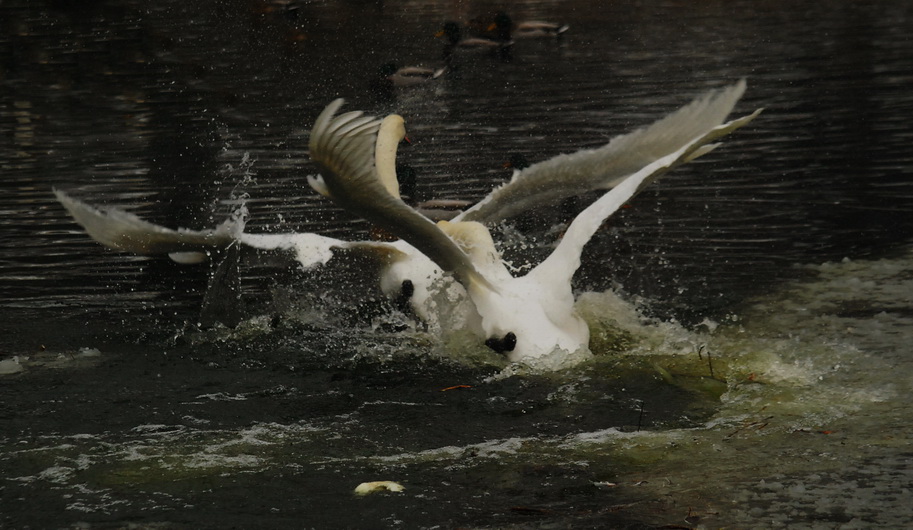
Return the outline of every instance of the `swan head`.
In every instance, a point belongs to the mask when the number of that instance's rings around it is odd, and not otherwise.
[[[395,114],[390,114],[384,118],[381,122],[378,138],[387,137],[396,144],[404,140],[409,141],[406,137],[405,121],[402,116]]]
[[[485,341],[485,345],[497,353],[506,353],[511,352],[515,349],[517,342],[517,338],[516,334],[512,332],[509,332],[502,337],[491,337]]]
[[[573,294],[569,286],[560,292],[544,287],[539,280],[527,275],[497,284],[499,293],[481,292],[476,289],[469,289],[469,295],[480,316],[481,328],[479,333],[489,348],[506,356],[511,362],[523,362],[531,364],[554,363],[570,356],[588,355],[589,327],[574,310]]]
[[[442,221],[437,224],[470,258],[475,268],[493,283],[495,290],[471,283],[467,287],[467,293],[480,317],[478,333],[488,347],[514,361],[550,362],[543,359],[561,358],[582,352],[588,352],[589,332],[588,326],[574,311],[574,298],[569,284],[553,285],[564,280],[555,278],[542,278],[539,274],[514,278],[503,263],[488,229],[479,222],[450,222]],[[552,356],[557,351],[562,351],[563,355]]]

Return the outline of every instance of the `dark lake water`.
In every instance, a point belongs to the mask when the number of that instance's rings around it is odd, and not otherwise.
[[[900,527],[912,519],[913,453],[906,398],[911,386],[913,193],[913,5],[905,1],[811,3],[749,0],[695,2],[473,1],[204,2],[14,1],[0,3],[0,364],[0,446],[0,526],[12,528],[306,528],[441,528],[770,527],[837,528]],[[235,330],[195,327],[210,270],[114,252],[94,243],[54,200],[52,187],[95,204],[117,205],[166,226],[213,227],[243,199],[251,210],[248,232],[310,231],[352,240],[365,238],[367,226],[321,199],[308,186],[307,131],[332,98],[346,97],[347,108],[404,115],[412,143],[400,156],[417,170],[421,197],[478,199],[510,175],[501,165],[514,153],[535,161],[597,145],[671,112],[702,92],[745,78],[749,87],[734,115],[765,107],[765,112],[712,153],[667,175],[610,220],[589,244],[574,283],[592,330],[595,361],[552,375],[509,375],[491,353],[459,337],[443,341],[393,312],[357,261],[311,272],[252,256],[241,264],[247,320]],[[467,20],[505,5],[516,20],[545,19],[571,24],[561,41],[516,41],[510,59],[462,58],[458,69],[429,85],[385,93],[370,90],[372,75],[385,62],[432,66],[442,61],[442,43],[434,35],[444,20]],[[539,252],[552,241],[549,230],[594,199],[589,196],[520,218],[495,233]],[[405,492],[354,497],[356,484],[391,479],[406,486]]]

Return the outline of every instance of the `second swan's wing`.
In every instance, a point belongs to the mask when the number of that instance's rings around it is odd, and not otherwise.
[[[375,147],[381,121],[364,116],[359,112],[350,112],[335,116],[343,100],[335,100],[319,115],[312,129],[309,143],[310,157],[322,167],[320,179],[311,179],[312,186],[351,213],[365,219],[406,241],[446,271],[452,272],[464,285],[473,282],[491,287],[490,283],[478,272],[467,254],[435,224],[389,192],[380,180],[375,163]]]
[[[509,182],[497,188],[475,205],[454,219],[490,223],[569,197],[599,189],[611,189],[627,177],[654,161],[677,151],[697,137],[722,123],[744,92],[747,84],[743,80],[728,87],[707,92],[687,105],[646,127],[614,138],[607,144],[599,148],[582,150],[569,154],[562,154],[519,171]]]
[[[651,162],[624,180],[583,211],[573,220],[556,248],[549,257],[528,274],[539,276],[544,284],[568,285],[574,273],[579,266],[581,253],[584,247],[604,221],[641,190],[666,172],[712,150],[717,145],[709,143],[745,125],[756,117],[763,109],[759,109],[749,115],[717,126],[690,141],[674,152]]]

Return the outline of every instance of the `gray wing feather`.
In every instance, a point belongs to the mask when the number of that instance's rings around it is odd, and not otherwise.
[[[457,220],[471,220],[487,223],[494,222],[560,199],[599,189],[611,189],[627,177],[655,160],[672,153],[723,122],[745,90],[747,84],[742,80],[731,86],[707,92],[687,105],[646,127],[614,138],[604,146],[561,155],[533,165],[517,173],[511,181],[496,189],[477,204],[463,213]]]
[[[65,208],[93,239],[109,248],[144,255],[159,255],[180,252],[198,252],[230,246],[235,241],[252,248],[262,250],[282,250],[294,252],[296,260],[305,268],[323,264],[330,260],[337,249],[348,249],[358,251],[384,259],[397,259],[403,257],[403,253],[390,244],[379,242],[347,242],[311,233],[257,234],[244,233],[242,223],[230,220],[214,230],[197,231],[185,229],[174,230],[148,222],[131,213],[115,208],[98,208],[73,198],[61,191],[55,189],[54,194]]]
[[[567,285],[580,263],[580,258],[583,248],[603,222],[625,203],[645,187],[670,170],[712,150],[709,143],[745,125],[755,118],[763,109],[759,109],[751,114],[714,127],[684,145],[679,149],[646,165],[625,179],[578,215],[567,229],[563,238],[551,255],[530,273],[548,278],[556,285]],[[562,282],[553,281],[557,278],[561,278]]]
[[[321,174],[331,199],[349,212],[363,218],[403,239],[428,257],[444,270],[452,272],[462,282],[475,281],[491,288],[491,284],[478,272],[466,254],[442,231],[432,222],[386,190],[376,172],[374,152],[380,121],[376,120],[355,125],[353,121],[360,113],[346,113],[333,118],[343,101],[336,100],[327,106],[315,122],[309,141],[310,156],[322,169]]]
[[[243,223],[232,220],[227,221],[215,229],[198,231],[185,229],[172,230],[143,220],[135,215],[116,208],[97,208],[73,198],[59,190],[54,190],[55,196],[70,214],[86,231],[93,239],[110,248],[145,255],[165,254],[183,252],[195,252],[227,247],[235,240],[243,228]]]

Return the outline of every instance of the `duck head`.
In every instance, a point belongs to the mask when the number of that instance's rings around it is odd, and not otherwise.
[[[494,34],[496,40],[506,42],[511,40],[511,35],[514,25],[513,21],[509,15],[502,11],[500,11],[495,14],[493,23],[489,28]]]
[[[444,37],[448,43],[454,45],[460,42],[462,38],[462,29],[458,23],[451,21],[447,21],[435,35],[437,37]]]

